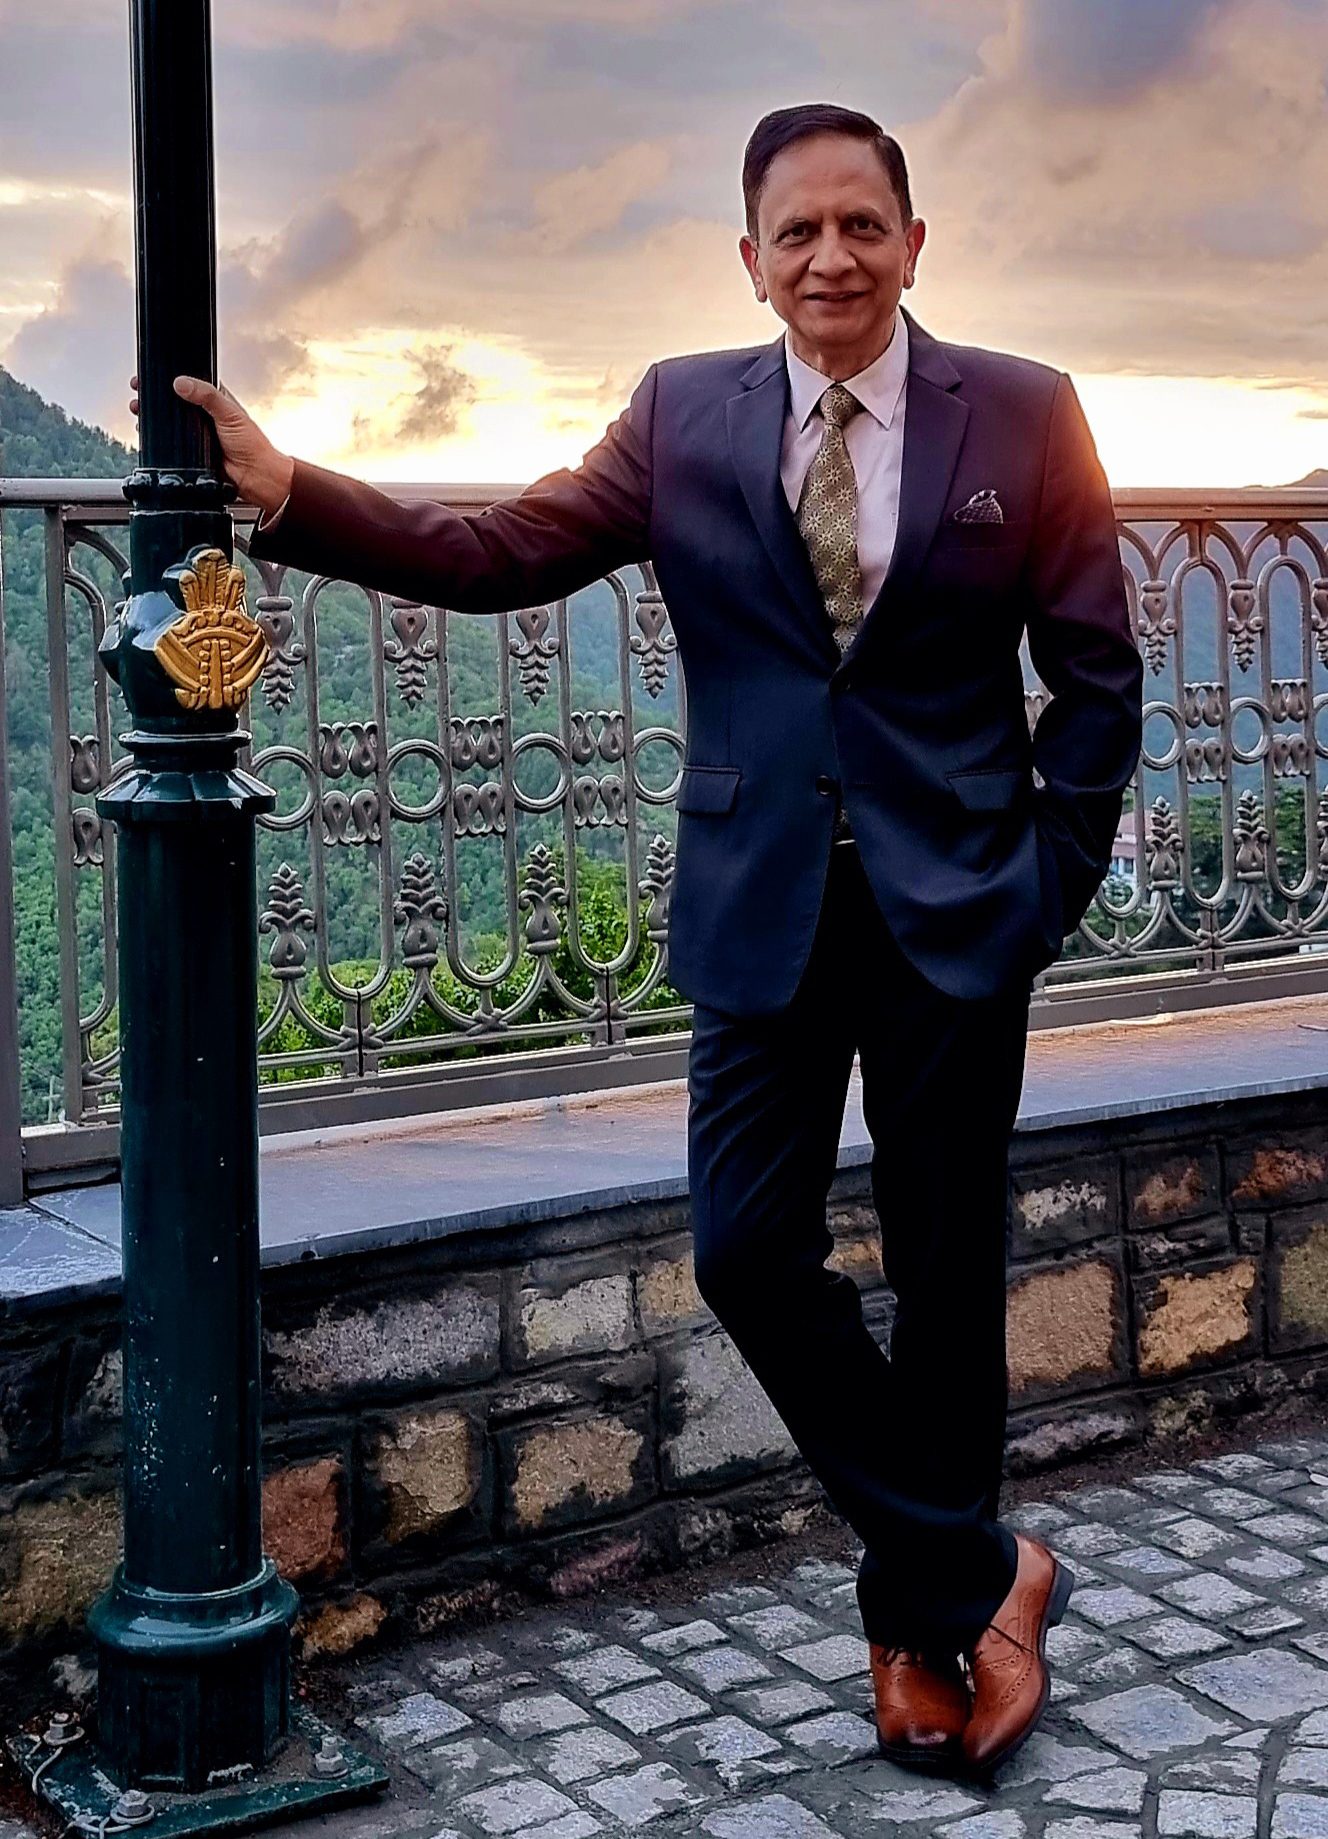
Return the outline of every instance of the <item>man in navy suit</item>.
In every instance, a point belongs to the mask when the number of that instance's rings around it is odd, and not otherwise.
[[[1021,1090],[1031,981],[1078,923],[1101,880],[1140,742],[1142,666],[1130,626],[1110,493],[1069,376],[1021,357],[939,342],[900,307],[924,241],[900,147],[866,115],[820,104],[767,115],[745,150],[742,257],[755,289],[787,327],[773,345],[668,358],[650,365],[626,409],[582,461],[477,514],[394,500],[368,485],[279,453],[229,396],[194,378],[176,387],[215,419],[231,477],[263,513],[250,553],[466,612],[547,603],[624,564],[652,559],[674,626],[690,696],[670,932],[670,980],[695,1005],[689,1064],[689,1163],[697,1283],[865,1549],[857,1582],[883,1749],[918,1766],[989,1770],[1028,1736],[1048,1700],[1045,1631],[1061,1615],[1072,1579],[1046,1547],[998,1521],[1006,1402],[1005,1277],[1009,1139]],[[830,1269],[825,1208],[855,1051],[874,1150],[872,1185],[896,1310],[888,1356],[865,1327],[855,1283]],[[1019,653],[1023,632],[1050,696],[1030,736]]]

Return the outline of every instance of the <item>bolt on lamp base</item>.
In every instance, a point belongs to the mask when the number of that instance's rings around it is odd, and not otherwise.
[[[57,1713],[7,1737],[4,1746],[40,1798],[52,1806],[73,1827],[90,1835],[116,1836],[140,1828],[146,1839],[183,1839],[187,1836],[248,1830],[370,1798],[388,1785],[388,1774],[377,1761],[350,1745],[330,1726],[299,1705],[291,1705],[288,1735],[267,1766],[243,1771],[198,1793],[125,1790],[111,1780],[96,1746],[68,1713]]]

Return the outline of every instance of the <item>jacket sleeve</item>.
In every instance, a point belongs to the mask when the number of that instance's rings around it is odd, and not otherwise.
[[[401,502],[366,482],[296,459],[289,497],[276,515],[251,533],[248,554],[430,604],[476,613],[505,611],[562,597],[620,565],[648,558],[652,476],[651,453],[657,367],[651,365],[623,412],[577,466],[545,475],[516,496],[472,513],[421,501]]]
[[[1033,732],[1033,764],[1043,782],[1034,792],[1041,851],[1050,852],[1055,888],[1047,923],[1063,937],[1076,929],[1110,866],[1112,842],[1141,747],[1143,665],[1132,629],[1110,490],[1072,381],[1062,372],[1053,396],[1038,513],[1030,549],[1027,630],[1030,659],[1053,699],[1042,709]]]

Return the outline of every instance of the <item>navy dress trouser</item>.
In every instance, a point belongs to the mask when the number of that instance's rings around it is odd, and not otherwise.
[[[695,1004],[689,1063],[689,1168],[697,1286],[761,1385],[826,1494],[864,1543],[856,1592],[868,1639],[951,1654],[975,1642],[1010,1589],[1017,1561],[1013,1534],[997,1520],[1007,1407],[1005,1270],[1009,1145],[1023,1078],[1030,986],[1026,982],[985,999],[961,1000],[937,991],[898,950],[871,892],[854,843],[834,846],[810,961],[790,1005],[776,1014],[750,1018]],[[826,1209],[855,1049],[859,1057],[864,1115],[872,1141],[871,1188],[881,1230],[884,1271],[897,1301],[888,1354],[865,1327],[857,1284],[824,1264],[833,1244]]]

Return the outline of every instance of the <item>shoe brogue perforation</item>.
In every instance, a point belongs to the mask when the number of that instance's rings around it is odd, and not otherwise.
[[[1016,1533],[1018,1558],[1015,1579],[1004,1602],[965,1658],[972,1687],[972,1709],[961,1744],[966,1762],[974,1770],[990,1771],[1014,1752],[1036,1726],[1050,1697],[1050,1679],[1044,1654],[1046,1630],[1061,1619],[1074,1577],[1040,1541]]]

